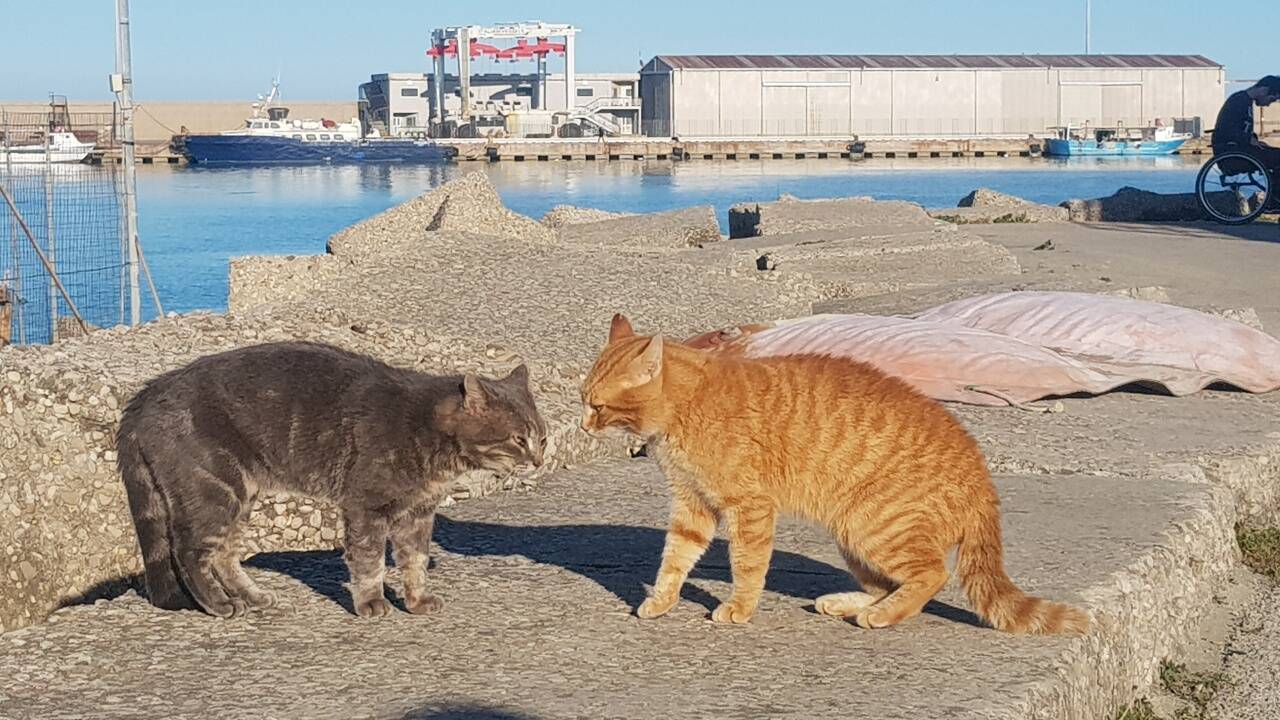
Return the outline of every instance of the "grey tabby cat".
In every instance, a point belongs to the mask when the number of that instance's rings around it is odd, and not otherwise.
[[[383,587],[386,544],[391,539],[396,565],[403,570],[406,609],[416,614],[440,610],[443,601],[426,590],[426,569],[436,507],[458,472],[483,469],[506,474],[522,463],[541,465],[546,441],[545,424],[537,411],[523,364],[499,381],[473,375],[437,377],[398,368],[330,346],[310,343],[277,343],[254,346],[205,357],[149,382],[126,406],[117,437],[118,459],[143,556],[148,597],[158,607],[176,609],[198,607],[220,618],[275,604],[274,596],[258,587],[241,568],[239,534],[259,493],[283,491],[333,501],[343,512],[353,605],[358,616],[383,616],[392,610]]]

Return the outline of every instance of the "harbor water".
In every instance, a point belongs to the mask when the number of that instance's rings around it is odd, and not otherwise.
[[[502,163],[464,166],[332,166],[247,169],[207,169],[163,166],[139,168],[138,185],[141,238],[166,311],[223,310],[227,306],[228,260],[241,255],[323,254],[327,238],[333,233],[434,187],[461,172],[486,171],[508,207],[536,218],[559,203],[617,211],[651,212],[703,204],[714,205],[723,226],[729,205],[745,201],[771,201],[784,192],[802,198],[861,196],[912,201],[928,207],[949,207],[974,188],[986,187],[1044,203],[1108,195],[1127,185],[1158,192],[1190,192],[1199,163],[1196,158],[1158,158],[1056,160],[1028,158],[986,158],[870,160],[856,162],[829,160],[698,161],[679,163],[664,161]]]

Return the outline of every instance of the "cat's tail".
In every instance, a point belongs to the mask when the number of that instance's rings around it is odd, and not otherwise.
[[[1012,633],[1033,634],[1085,634],[1090,626],[1090,618],[1083,610],[1067,605],[1027,595],[1014,584],[1004,570],[1001,522],[997,503],[993,502],[980,512],[976,522],[967,529],[959,545],[956,569],[969,599],[977,612],[995,628]]]
[[[196,605],[184,589],[176,569],[170,543],[169,514],[167,502],[144,456],[136,434],[126,419],[117,436],[117,465],[123,480],[144,563],[146,588],[149,600],[155,606],[166,609],[196,609]]]

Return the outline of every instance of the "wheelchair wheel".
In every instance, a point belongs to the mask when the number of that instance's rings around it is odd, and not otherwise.
[[[1266,210],[1272,198],[1271,178],[1266,169],[1257,159],[1245,153],[1229,152],[1213,157],[1199,171],[1196,184],[1197,199],[1203,211],[1212,219],[1222,224],[1239,225],[1251,222]]]

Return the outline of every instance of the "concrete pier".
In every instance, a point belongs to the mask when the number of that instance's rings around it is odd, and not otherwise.
[[[442,139],[440,144],[457,149],[457,162],[511,162],[657,160],[711,161],[716,160],[755,160],[899,158],[926,159],[969,157],[1041,157],[1044,145],[1043,139],[975,138],[930,139],[926,138],[878,138],[859,140],[852,138],[772,138],[706,139],[650,138],[637,136],[620,138],[554,139]],[[139,145],[138,162],[142,164],[177,164],[186,162],[181,156],[173,154],[166,143],[148,143]],[[1212,155],[1207,139],[1188,141],[1176,155]],[[113,148],[96,153],[90,161],[97,163],[120,163],[119,150]]]
[[[1207,627],[1206,618],[1231,616],[1230,597],[1256,595],[1234,540],[1236,523],[1273,527],[1280,518],[1280,393],[1254,395],[1215,388],[1183,398],[1127,391],[1009,408],[948,406],[982,445],[1003,502],[1007,568],[1025,590],[1088,608],[1097,627],[1085,638],[1019,637],[982,627],[957,586],[947,587],[921,616],[892,629],[868,632],[812,611],[814,597],[855,587],[826,532],[795,521],[781,523],[759,613],[748,626],[724,627],[707,616],[731,591],[725,542],[711,546],[669,616],[647,622],[632,615],[656,573],[670,507],[660,470],[622,439],[595,440],[580,431],[580,382],[604,339],[608,316],[623,309],[644,329],[680,336],[742,322],[833,312],[906,315],[959,297],[1022,288],[1147,297],[1278,326],[1275,227],[1039,222],[952,225],[935,221],[914,205],[856,200],[763,203],[751,237],[712,241],[703,210],[610,217],[561,209],[552,224],[507,211],[482,172],[464,176],[333,236],[325,255],[234,260],[228,315],[193,314],[129,329],[102,330],[46,348],[0,352],[0,630],[0,717],[371,718],[848,718],[851,711],[883,719],[1086,720],[1115,717],[1117,706],[1150,694],[1165,658],[1184,663],[1191,645],[1238,629]],[[282,597],[278,608],[229,621],[153,608],[124,587],[138,585],[139,556],[113,460],[119,408],[149,378],[216,350],[282,339],[321,340],[422,370],[495,374],[528,362],[550,435],[544,468],[505,479],[483,474],[460,479],[436,526],[431,583],[447,604],[441,614],[363,621],[349,613],[340,520],[332,506],[304,498],[273,498],[257,506],[245,535],[250,574]],[[1257,663],[1260,694],[1274,685],[1266,652],[1245,649],[1232,659]]]

